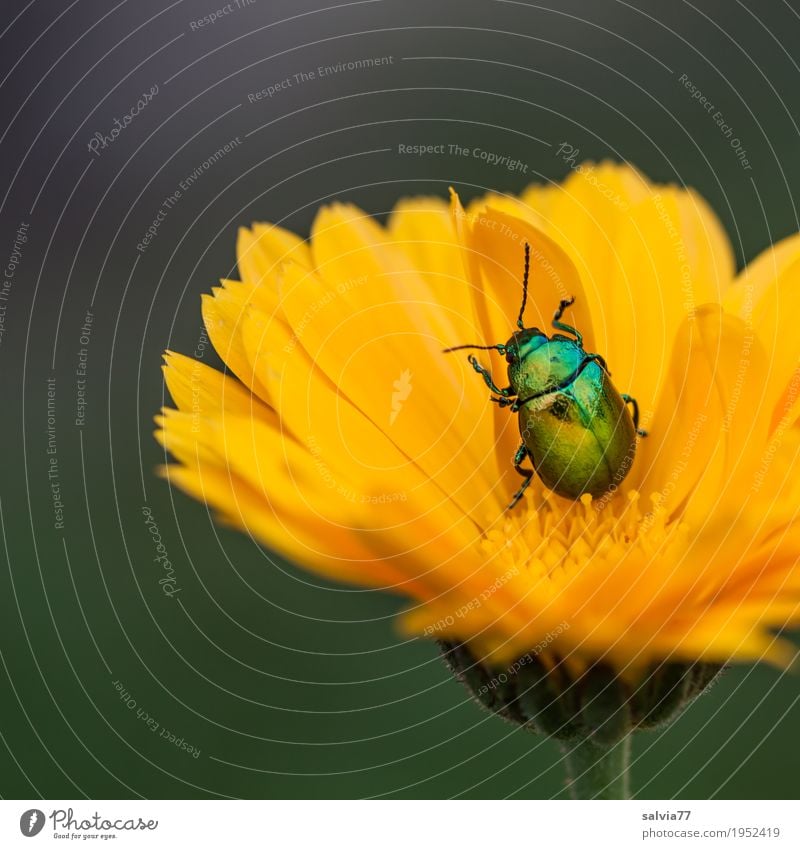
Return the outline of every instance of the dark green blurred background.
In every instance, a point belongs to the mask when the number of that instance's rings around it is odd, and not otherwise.
[[[770,243],[797,230],[800,3],[720,0],[686,2],[381,0],[342,4],[256,0],[201,28],[191,24],[223,5],[222,0],[83,2],[68,7],[54,0],[22,12],[9,2],[0,24],[2,99],[0,257],[5,268],[21,223],[29,226],[8,294],[0,355],[3,466],[2,493],[0,792],[4,797],[171,797],[554,796],[563,790],[556,748],[480,712],[447,674],[432,644],[400,640],[392,624],[400,600],[323,583],[268,554],[244,536],[214,525],[204,507],[171,490],[153,474],[163,456],[152,438],[152,415],[164,400],[159,357],[166,346],[191,354],[202,340],[198,295],[233,271],[236,227],[255,219],[278,221],[305,234],[318,205],[333,197],[353,200],[379,216],[402,194],[443,193],[451,182],[466,199],[488,189],[516,192],[531,180],[560,180],[569,170],[555,150],[566,141],[584,158],[630,160],[652,178],[695,186],[710,200],[731,234],[740,264]],[[642,797],[789,797],[800,792],[798,679],[768,668],[733,670],[666,732],[636,740],[633,782]],[[529,165],[525,175],[462,157],[398,155],[398,144],[454,143],[510,155]],[[242,143],[201,175],[168,212],[144,254],[136,247],[167,196],[215,150],[238,136]],[[391,63],[296,84],[252,103],[247,96],[302,71],[368,57],[393,57]],[[175,568],[180,595],[170,600],[163,592],[141,506],[149,505]],[[64,528],[56,528],[49,477],[47,378],[56,379],[54,430]],[[680,81],[683,74],[713,102],[748,154],[747,171],[717,124]],[[159,93],[98,156],[87,148],[156,84]],[[86,347],[86,421],[76,427],[78,354]],[[147,716],[201,752],[197,758],[147,728]],[[81,339],[87,309],[94,315],[89,343]]]

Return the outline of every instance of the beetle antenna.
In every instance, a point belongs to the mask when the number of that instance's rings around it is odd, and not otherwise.
[[[523,290],[522,301],[519,315],[517,321],[517,325],[520,330],[524,329],[523,316],[527,300],[528,284],[530,261],[530,247],[528,242],[526,241],[524,245],[524,263],[523,286]]]
[[[502,344],[491,345],[485,346],[473,344],[466,344],[444,349],[443,349],[442,353],[448,353],[460,350],[467,349],[496,350],[502,354],[506,353],[506,346]]]

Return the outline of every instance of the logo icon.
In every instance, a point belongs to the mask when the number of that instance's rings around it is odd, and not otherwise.
[[[44,826],[45,822],[45,817],[44,812],[36,808],[25,811],[20,818],[20,829],[22,834],[28,837],[37,836]]]
[[[389,424],[393,425],[403,406],[403,402],[407,400],[413,388],[411,382],[412,374],[410,370],[406,369],[400,375],[399,379],[393,382],[393,389],[396,390],[392,393],[391,404],[391,410],[389,418]]]

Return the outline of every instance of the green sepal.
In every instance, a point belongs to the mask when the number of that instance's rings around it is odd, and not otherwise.
[[[582,730],[578,721],[577,696],[574,686],[569,687],[558,669],[548,670],[538,659],[526,655],[529,660],[520,667],[516,675],[519,705],[522,713],[532,728],[540,733],[564,740],[571,740],[580,737]]]
[[[516,704],[515,693],[494,674],[474,658],[464,644],[444,641],[439,641],[440,650],[445,661],[452,674],[461,682],[479,705],[513,723],[523,725],[527,722]]]
[[[617,677],[611,668],[599,664],[589,669],[580,679],[581,699],[581,719],[586,733],[599,745],[607,746],[617,743],[632,730],[630,693],[621,679]]]
[[[610,746],[621,740],[632,730],[659,728],[668,723],[719,674],[721,667],[715,664],[666,662],[654,664],[643,671],[637,682],[624,681],[608,664],[597,663],[575,678],[569,673],[567,665],[551,652],[547,663],[532,653],[524,655],[504,669],[493,669],[476,658],[466,644],[441,640],[440,648],[451,671],[483,707],[511,722],[562,741],[592,740],[599,746]]]

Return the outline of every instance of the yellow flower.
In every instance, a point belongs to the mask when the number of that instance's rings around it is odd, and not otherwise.
[[[408,198],[399,202],[384,226],[351,205],[335,204],[319,210],[308,242],[276,226],[260,224],[240,231],[236,254],[242,282],[228,280],[203,299],[203,316],[212,343],[234,378],[177,353],[166,354],[165,377],[176,406],[158,417],[158,437],[177,462],[165,470],[170,481],[213,506],[219,515],[310,570],[335,579],[401,593],[410,600],[401,627],[413,634],[462,643],[489,666],[503,668],[528,652],[557,657],[575,674],[601,659],[629,681],[657,661],[793,661],[794,649],[775,632],[800,623],[800,523],[794,522],[800,502],[800,339],[800,235],[769,249],[737,276],[729,240],[710,208],[693,191],[653,184],[629,166],[581,165],[562,185],[529,187],[518,199],[492,194],[462,209],[458,199]],[[520,438],[515,414],[490,402],[487,388],[460,353],[442,354],[445,346],[505,342],[519,313],[524,242],[532,252],[527,322],[547,331],[560,298],[576,296],[568,319],[583,333],[585,349],[605,356],[617,389],[637,397],[649,436],[639,442],[631,471],[614,493],[573,502],[548,492],[537,480],[512,512],[504,509],[521,480],[510,464]],[[500,386],[505,384],[505,363],[497,352],[477,352]]]

